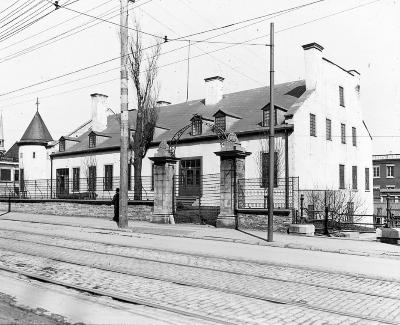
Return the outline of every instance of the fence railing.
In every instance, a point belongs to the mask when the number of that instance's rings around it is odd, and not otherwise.
[[[63,177],[52,180],[48,179],[32,180],[23,180],[19,182],[0,183],[0,197],[9,197],[25,199],[64,199],[87,200],[107,200],[111,199],[115,193],[115,189],[119,187],[119,177],[107,178],[108,177],[86,178],[78,178],[74,179]],[[148,176],[141,176],[141,189],[139,194],[135,195],[134,177],[128,182],[129,186],[128,195],[129,200],[133,200],[138,198],[142,200],[154,200],[154,193],[152,177]]]
[[[261,178],[253,178],[249,179],[239,179],[237,187],[238,195],[238,208],[268,208],[268,180]],[[291,177],[287,178],[279,178],[275,180],[274,195],[274,209],[292,209],[296,207],[297,203],[297,197],[299,182],[298,177]]]
[[[201,175],[191,171],[175,176],[174,179],[174,195],[175,217],[175,222],[187,222],[212,224],[215,225],[216,218],[219,212],[220,202],[220,174],[211,174]]]

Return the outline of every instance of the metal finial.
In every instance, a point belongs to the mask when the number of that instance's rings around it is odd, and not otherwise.
[[[38,97],[36,103],[37,109],[37,113],[39,109],[39,103],[40,105]]]

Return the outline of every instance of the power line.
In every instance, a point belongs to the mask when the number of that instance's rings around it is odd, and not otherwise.
[[[55,36],[24,49],[12,54],[10,54],[0,59],[0,64],[11,60],[34,51],[52,44],[68,37],[70,37],[84,31],[97,25],[102,22],[93,23],[95,24],[89,25],[96,19],[92,19],[92,20],[86,23],[82,24]],[[111,9],[101,14],[103,17],[105,16],[119,11],[119,9],[113,10]],[[144,5],[154,0],[148,0],[130,9],[131,10]],[[75,30],[85,26],[88,26],[74,32],[71,31]],[[119,13],[115,15],[109,18],[113,18],[119,15]],[[73,19],[79,17],[80,15],[71,18]],[[0,51],[4,49],[3,47]],[[111,0],[105,3],[112,1]],[[98,6],[94,8],[98,8]],[[61,24],[55,25],[57,26]]]
[[[2,51],[18,44],[41,34],[49,31],[49,30],[62,25],[66,23],[79,17],[81,16],[79,15],[75,15],[75,16],[66,20],[65,20],[62,22],[45,29],[37,33],[23,39],[17,42],[11,44],[5,47],[1,48],[0,47],[0,51]],[[96,9],[110,2],[115,1],[113,0],[108,0],[99,5],[88,10],[89,11]]]
[[[21,5],[17,8],[12,11],[0,20],[0,24],[1,23],[12,17],[20,12],[20,9],[25,7],[33,2],[35,0],[27,0]]]
[[[111,24],[116,26],[120,27],[122,26],[118,23],[113,22],[108,20],[85,13],[81,12],[71,8],[69,8],[65,6],[57,5],[51,1],[49,0],[44,0],[56,6],[57,9],[60,8],[66,9],[73,12],[102,21],[103,22]],[[146,35],[161,39],[163,39],[165,38],[154,34],[138,30],[134,28],[128,27],[127,28],[128,30],[132,30]]]
[[[42,19],[51,13],[52,11],[46,13],[38,18],[35,17],[37,17],[41,14],[47,11],[47,9],[52,8],[49,6],[44,5],[36,10],[27,17],[22,21],[16,23],[10,26],[1,34],[0,35],[0,41],[3,41],[15,35],[38,21]]]
[[[59,75],[55,77],[23,87],[4,93],[0,94],[0,98],[1,97],[23,90],[42,84],[49,82],[71,75],[93,68],[113,61],[122,58],[119,56],[114,58],[113,58],[88,66],[75,70],[65,74]],[[380,1],[381,0],[375,0],[367,4],[361,5],[347,9],[348,10],[343,10],[337,13],[309,21],[300,25],[302,25],[313,22],[317,20],[324,19],[330,17],[334,15],[348,11],[353,10],[359,7],[370,4]],[[212,51],[207,53],[207,54],[212,53],[226,49],[237,45],[229,45],[229,46]],[[251,41],[267,36],[267,34],[249,40],[247,41]],[[197,58],[206,54],[202,54],[191,58]],[[179,63],[186,60],[186,59],[179,61],[170,64]],[[154,45],[146,48],[144,50],[154,47]],[[289,29],[287,27],[286,29],[278,31],[279,32]],[[185,38],[189,36],[185,36],[180,38]],[[180,48],[185,48],[185,46]],[[289,9],[285,10],[288,11]]]
[[[6,8],[1,11],[4,13],[9,9],[15,5],[19,2],[21,1],[19,0],[12,2],[12,4]],[[7,18],[10,14],[9,12],[7,15],[0,19],[0,24],[3,20],[4,22],[4,19],[8,19]],[[11,13],[13,12],[12,10]]]

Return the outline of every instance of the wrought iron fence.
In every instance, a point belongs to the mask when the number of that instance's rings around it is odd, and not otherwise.
[[[197,175],[193,172],[193,176],[189,173],[174,176],[174,196],[175,218],[175,222],[181,223],[188,222],[204,224],[211,224],[215,225],[217,216],[219,214],[220,198],[220,174]]]
[[[14,182],[0,183],[0,196],[5,197],[10,197],[26,199],[64,199],[87,200],[107,200],[111,199],[115,193],[115,189],[119,187],[119,177],[107,178],[108,177],[86,178],[75,178],[73,179],[64,177],[52,180],[48,179],[30,180],[22,180],[19,182]],[[151,176],[141,176],[141,188],[140,195],[135,196],[141,198],[141,200],[154,200],[154,194],[153,181]],[[134,183],[134,176],[128,183],[129,187],[128,192],[128,196],[129,200],[135,200]]]
[[[238,208],[268,208],[268,180],[261,178],[252,178],[250,179],[239,179],[237,184]],[[296,208],[299,182],[298,177],[291,177],[287,178],[278,178],[275,183],[274,192],[274,209],[291,209]]]

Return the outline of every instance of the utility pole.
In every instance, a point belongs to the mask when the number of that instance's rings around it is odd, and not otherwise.
[[[120,130],[121,134],[120,147],[120,184],[119,217],[118,228],[127,228],[128,226],[127,208],[128,204],[128,140],[129,134],[128,115],[128,73],[127,69],[128,49],[128,0],[120,0],[121,2],[120,22],[121,56],[121,91],[120,95],[121,107],[121,123]]]
[[[268,242],[273,242],[273,218],[274,200],[273,196],[274,192],[274,182],[275,174],[274,176],[275,153],[274,136],[275,138],[275,121],[274,98],[274,23],[271,23],[270,26],[270,84],[270,109],[269,142],[269,177],[268,198],[269,196],[268,205]]]
[[[190,68],[190,51],[191,43],[189,39],[188,44],[188,48],[187,65],[187,81],[186,98],[186,102],[188,101],[189,93],[189,84]]]

